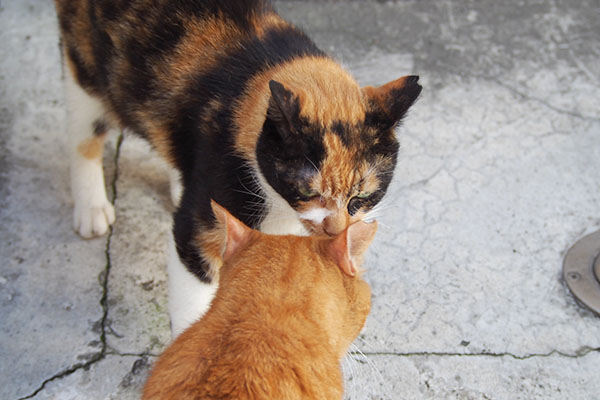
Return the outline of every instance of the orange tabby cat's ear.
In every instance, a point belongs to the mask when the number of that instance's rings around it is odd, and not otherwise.
[[[372,241],[377,230],[377,222],[368,223],[360,221],[351,225],[333,239],[329,244],[329,248],[330,254],[335,258],[336,262],[343,272],[350,276],[355,276],[362,260],[362,256]]]
[[[369,101],[371,109],[367,114],[366,124],[379,125],[385,128],[389,128],[395,126],[404,116],[409,108],[417,99],[423,87],[418,84],[419,76],[406,76],[393,81],[379,87],[364,87],[363,90]]]
[[[243,223],[228,212],[228,211],[213,200],[211,200],[211,206],[214,214],[217,220],[217,224],[222,230],[223,249],[221,254],[223,262],[227,262],[233,255],[247,244],[252,235],[252,230]]]

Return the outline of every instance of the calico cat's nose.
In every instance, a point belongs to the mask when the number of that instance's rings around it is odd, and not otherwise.
[[[344,230],[348,226],[349,222],[349,217],[345,210],[342,210],[325,218],[323,222],[323,229],[326,234],[330,236],[334,236],[338,234]]]

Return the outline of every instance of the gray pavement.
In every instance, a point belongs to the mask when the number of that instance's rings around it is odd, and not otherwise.
[[[398,166],[378,235],[367,256],[367,276],[373,290],[373,309],[354,352],[344,360],[347,399],[600,399],[600,318],[576,304],[561,280],[562,260],[568,248],[581,237],[600,228],[600,4],[595,0],[572,2],[564,0],[527,2],[478,1],[328,2],[277,2],[280,12],[306,29],[322,48],[340,59],[363,84],[379,84],[408,73],[419,73],[425,90],[399,133],[402,146]],[[151,364],[169,342],[166,288],[165,251],[172,210],[165,167],[143,142],[127,136],[119,147],[116,133],[105,152],[106,181],[116,205],[117,221],[110,236],[85,242],[72,231],[67,157],[63,149],[65,120],[55,14],[50,0],[0,1],[0,399],[136,399]]]

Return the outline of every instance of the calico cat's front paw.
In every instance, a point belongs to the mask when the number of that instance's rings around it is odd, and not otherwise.
[[[115,220],[115,213],[113,205],[107,201],[104,204],[98,207],[80,206],[76,206],[74,210],[74,228],[77,233],[84,238],[91,238],[104,235],[108,230],[109,226],[113,224]]]

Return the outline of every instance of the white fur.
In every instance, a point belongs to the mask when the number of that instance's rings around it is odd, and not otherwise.
[[[332,214],[332,212],[325,208],[314,208],[300,214],[300,219],[308,220],[313,222],[316,224],[321,224],[326,217]]]
[[[281,235],[285,235],[290,234],[308,237],[309,233],[299,219],[298,214],[289,204],[286,200],[281,197],[266,181],[259,172],[258,177],[261,187],[266,196],[267,202],[267,215],[264,217],[260,227],[260,231],[268,234]]]
[[[218,282],[215,280],[210,284],[204,283],[191,273],[180,260],[176,250],[172,235],[169,241],[169,252],[167,268],[168,274],[168,291],[169,311],[171,319],[171,324],[172,338],[174,339],[188,327],[203,316],[208,309],[210,305],[218,286]]]
[[[93,135],[93,122],[104,115],[104,110],[101,103],[86,93],[74,80],[68,71],[65,75],[65,94],[68,114],[67,118],[68,142],[70,157],[71,185],[74,204],[74,228],[84,239],[105,234],[109,227],[115,220],[114,208],[107,198],[102,163],[101,152],[98,158],[90,159],[86,158],[79,152],[78,147],[81,143]]]
[[[183,190],[183,187],[181,181],[181,175],[179,171],[173,167],[169,167],[170,192],[172,201],[175,206],[178,206],[180,202]]]

